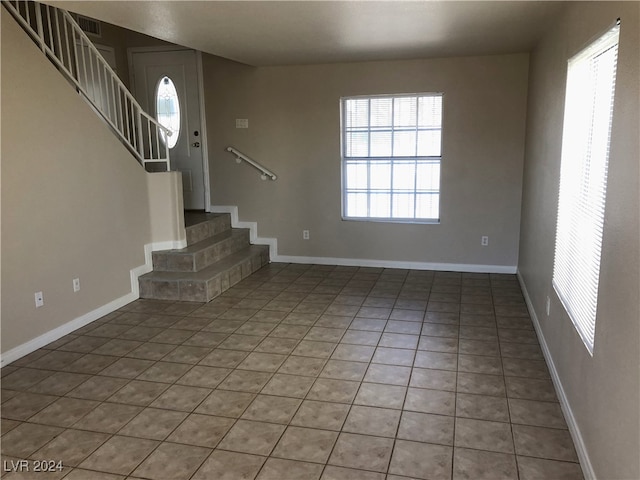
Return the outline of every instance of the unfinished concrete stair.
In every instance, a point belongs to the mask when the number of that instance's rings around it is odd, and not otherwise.
[[[268,246],[250,245],[249,229],[231,229],[230,214],[202,214],[185,214],[187,247],[180,249],[152,252],[153,271],[139,278],[140,298],[202,302],[208,302],[269,262]]]

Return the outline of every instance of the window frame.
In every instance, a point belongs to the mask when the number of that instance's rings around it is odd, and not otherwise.
[[[351,221],[410,224],[440,224],[441,218],[441,208],[440,201],[442,194],[442,187],[441,183],[442,173],[444,106],[445,92],[422,92],[420,93],[404,93],[344,96],[340,98],[340,144],[341,166],[341,217],[343,221]],[[393,152],[387,156],[375,156],[361,157],[355,156],[347,157],[346,153],[347,113],[346,102],[350,100],[367,99],[365,100],[379,99],[414,98],[417,102],[420,97],[441,97],[440,112],[440,123],[439,127],[440,137],[440,156],[393,156]],[[370,217],[370,199],[373,192],[370,185],[362,192],[367,194],[368,216],[357,217],[347,215],[347,168],[349,161],[356,162],[366,162],[367,168],[373,163],[389,163],[391,170],[388,193],[393,198],[394,190],[393,183],[393,167],[394,163],[416,162],[416,170],[418,162],[438,164],[438,187],[436,193],[419,192],[415,186],[412,191],[399,193],[408,193],[414,197],[414,213],[416,209],[415,199],[417,195],[424,194],[437,195],[438,218],[397,217]],[[393,215],[393,200],[392,198],[389,208]],[[370,122],[366,131],[370,134],[372,130]],[[415,129],[420,130],[417,117]],[[394,132],[394,122],[392,122],[391,131]],[[416,135],[416,147],[418,139]]]
[[[611,134],[615,104],[620,26],[619,21],[568,60],[567,65],[560,173],[552,282],[552,287],[590,355],[594,354],[601,258],[604,230]],[[597,59],[614,48],[612,64],[605,72],[607,76],[603,84],[591,77],[599,75],[601,66]],[[589,92],[585,88],[585,70],[589,71]],[[597,106],[608,99],[607,112]],[[603,119],[606,113],[607,127],[593,119]],[[601,90],[603,85],[611,90]],[[611,97],[601,97],[605,93]]]

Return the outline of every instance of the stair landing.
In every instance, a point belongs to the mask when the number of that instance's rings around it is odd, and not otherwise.
[[[185,212],[185,224],[187,239],[187,248],[153,252],[153,271],[139,278],[140,297],[150,299],[208,302],[265,265],[269,263],[269,255],[268,246],[250,245],[248,229],[232,229],[229,214],[211,214],[200,212]]]

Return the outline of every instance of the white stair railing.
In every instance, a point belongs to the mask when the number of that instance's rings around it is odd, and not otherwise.
[[[236,162],[240,164],[243,160],[261,172],[261,176],[262,180],[266,180],[268,178],[275,181],[277,177],[274,173],[249,157],[230,146],[226,148],[226,152],[227,151],[234,154],[236,157]]]
[[[2,0],[3,4],[44,53],[87,100],[142,165],[153,162],[162,162],[166,164],[167,172],[170,168],[169,151],[165,141],[167,136],[171,136],[171,131],[161,125],[151,116],[145,112],[77,23],[69,12],[55,7],[31,1],[19,0]]]

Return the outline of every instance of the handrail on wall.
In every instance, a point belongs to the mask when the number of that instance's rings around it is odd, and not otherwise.
[[[150,162],[166,162],[167,172],[170,168],[169,150],[165,140],[172,132],[147,113],[142,108],[74,19],[67,11],[48,5],[26,0],[1,0],[1,2],[38,45],[47,58],[51,60],[90,104],[110,126],[114,132],[143,166]]]
[[[234,154],[236,157],[236,162],[240,164],[243,160],[248,163],[261,172],[261,179],[266,180],[268,176],[271,180],[275,181],[278,177],[274,173],[249,157],[230,146],[226,148],[226,152],[227,151]]]

